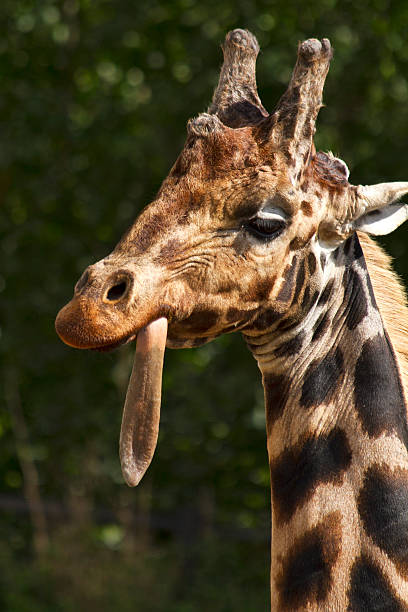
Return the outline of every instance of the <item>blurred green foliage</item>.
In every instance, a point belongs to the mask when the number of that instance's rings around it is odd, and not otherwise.
[[[298,40],[311,36],[330,38],[336,52],[325,90],[326,108],[321,111],[316,141],[319,148],[330,149],[348,162],[354,184],[407,179],[408,91],[408,4],[403,0],[322,0],[308,4],[285,0],[139,0],[2,0],[0,11],[0,197],[2,410],[0,414],[0,608],[9,612],[37,612],[82,610],[227,611],[267,609],[268,593],[269,490],[261,384],[257,369],[239,337],[228,336],[200,349],[166,352],[161,430],[157,452],[149,472],[137,490],[128,490],[122,482],[117,451],[122,406],[133,350],[127,346],[112,354],[73,351],[60,343],[54,332],[53,319],[85,267],[108,253],[143,206],[151,200],[183,144],[187,119],[207,108],[221,63],[220,43],[228,29],[245,26],[258,36],[262,49],[258,64],[258,83],[263,102],[270,111],[283,92],[294,64]],[[23,458],[38,469],[39,489],[46,513],[49,542],[40,556],[33,553],[36,529],[24,504]],[[402,228],[387,242],[402,276],[408,274],[406,229]],[[17,414],[21,413],[27,431],[19,434]]]

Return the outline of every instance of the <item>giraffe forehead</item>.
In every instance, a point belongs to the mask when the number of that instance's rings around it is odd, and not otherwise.
[[[279,152],[265,154],[263,147],[258,145],[253,128],[229,128],[217,122],[213,125],[212,116],[205,116],[204,127],[200,116],[192,123],[199,126],[193,130],[189,129],[189,134],[184,147],[163,186],[167,192],[175,182],[185,181],[206,193],[212,192],[216,199],[228,199],[231,204],[237,203],[242,195],[250,195],[258,201],[265,201],[268,196],[277,194],[287,202],[281,207],[289,213],[300,206],[301,194],[296,190],[287,170],[287,159]]]
[[[226,172],[255,166],[263,163],[262,156],[252,132],[251,128],[244,128],[230,129],[218,122],[215,128],[210,124],[208,129],[200,125],[198,129],[190,130],[185,145],[171,171],[169,176],[178,177],[188,175],[206,179],[215,177]],[[201,118],[197,118],[193,124]]]

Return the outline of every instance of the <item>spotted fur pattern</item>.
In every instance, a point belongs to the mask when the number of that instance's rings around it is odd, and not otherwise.
[[[332,268],[329,283],[322,289],[307,329],[303,326],[301,340],[294,354],[287,350],[291,340],[267,336],[247,339],[262,371],[265,389],[272,490],[273,532],[271,581],[273,610],[406,610],[408,605],[408,433],[405,402],[398,363],[389,336],[384,327],[358,238],[355,234],[339,250],[332,253],[325,265]],[[289,331],[299,340],[297,329]]]

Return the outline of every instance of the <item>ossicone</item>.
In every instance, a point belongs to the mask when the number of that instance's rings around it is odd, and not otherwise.
[[[255,36],[247,30],[235,29],[227,34],[222,48],[224,56],[224,61],[222,66],[218,84],[213,96],[212,103],[208,109],[208,113],[217,115],[226,126],[234,128],[255,124],[268,115],[260,100],[257,90],[256,79],[256,61],[259,50],[259,45]]]

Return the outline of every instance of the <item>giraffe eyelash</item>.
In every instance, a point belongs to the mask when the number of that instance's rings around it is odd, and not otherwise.
[[[269,241],[278,237],[282,233],[286,226],[286,223],[282,219],[276,218],[269,218],[257,216],[248,221],[245,225],[245,228],[253,235],[259,239],[260,238],[265,241]]]

